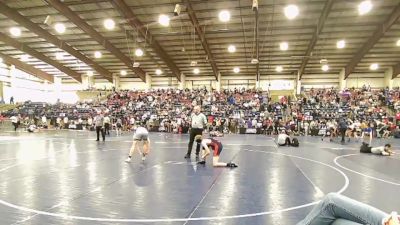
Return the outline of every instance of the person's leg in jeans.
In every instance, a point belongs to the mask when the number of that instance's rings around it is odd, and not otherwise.
[[[296,224],[299,225],[328,225],[332,224],[335,220],[340,218],[346,220],[361,224],[381,225],[382,219],[386,217],[387,214],[373,207],[338,194],[334,193],[330,193],[323,198],[303,220]]]

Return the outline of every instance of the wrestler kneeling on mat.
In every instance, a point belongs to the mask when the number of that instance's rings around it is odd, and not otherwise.
[[[202,151],[201,159],[203,159],[197,164],[202,164],[204,165],[206,163],[205,160],[208,155],[210,155],[210,147],[213,151],[213,166],[216,167],[237,167],[237,165],[236,164],[231,162],[227,163],[223,162],[219,162],[219,157],[221,152],[223,148],[222,143],[212,138],[207,138],[203,139],[201,135],[197,135],[196,137],[195,135],[195,140],[197,143],[201,143]]]
[[[126,162],[130,162],[135,151],[137,149],[142,156],[142,158],[143,162],[146,158],[146,155],[148,155],[150,148],[150,140],[148,134],[149,134],[147,129],[141,126],[139,126],[136,130],[134,135],[133,137],[133,141],[132,146],[130,150],[128,158],[124,161]],[[140,151],[139,144],[140,142],[143,143],[143,149],[144,150]]]

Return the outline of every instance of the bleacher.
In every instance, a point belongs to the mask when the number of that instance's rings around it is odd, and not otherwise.
[[[107,99],[107,96],[113,92],[109,91],[102,91],[94,90],[92,91],[77,91],[76,93],[79,99],[79,101],[88,101],[99,100],[103,100]]]
[[[0,107],[0,113],[1,113],[12,110],[18,107],[18,105],[16,104],[1,104]]]

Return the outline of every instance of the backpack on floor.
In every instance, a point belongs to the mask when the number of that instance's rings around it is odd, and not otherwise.
[[[395,133],[394,131],[394,138],[400,138],[400,131],[396,131]]]
[[[297,138],[293,138],[292,141],[291,145],[294,147],[299,147],[299,142]]]

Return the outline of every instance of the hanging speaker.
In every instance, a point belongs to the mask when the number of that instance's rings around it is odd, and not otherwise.
[[[257,11],[258,9],[258,0],[253,0],[252,7],[253,11]]]
[[[44,24],[49,25],[47,26],[51,26],[53,22],[53,18],[49,15],[45,18]]]
[[[175,6],[174,13],[175,16],[179,16],[181,11],[181,7],[180,4],[176,4]]]

